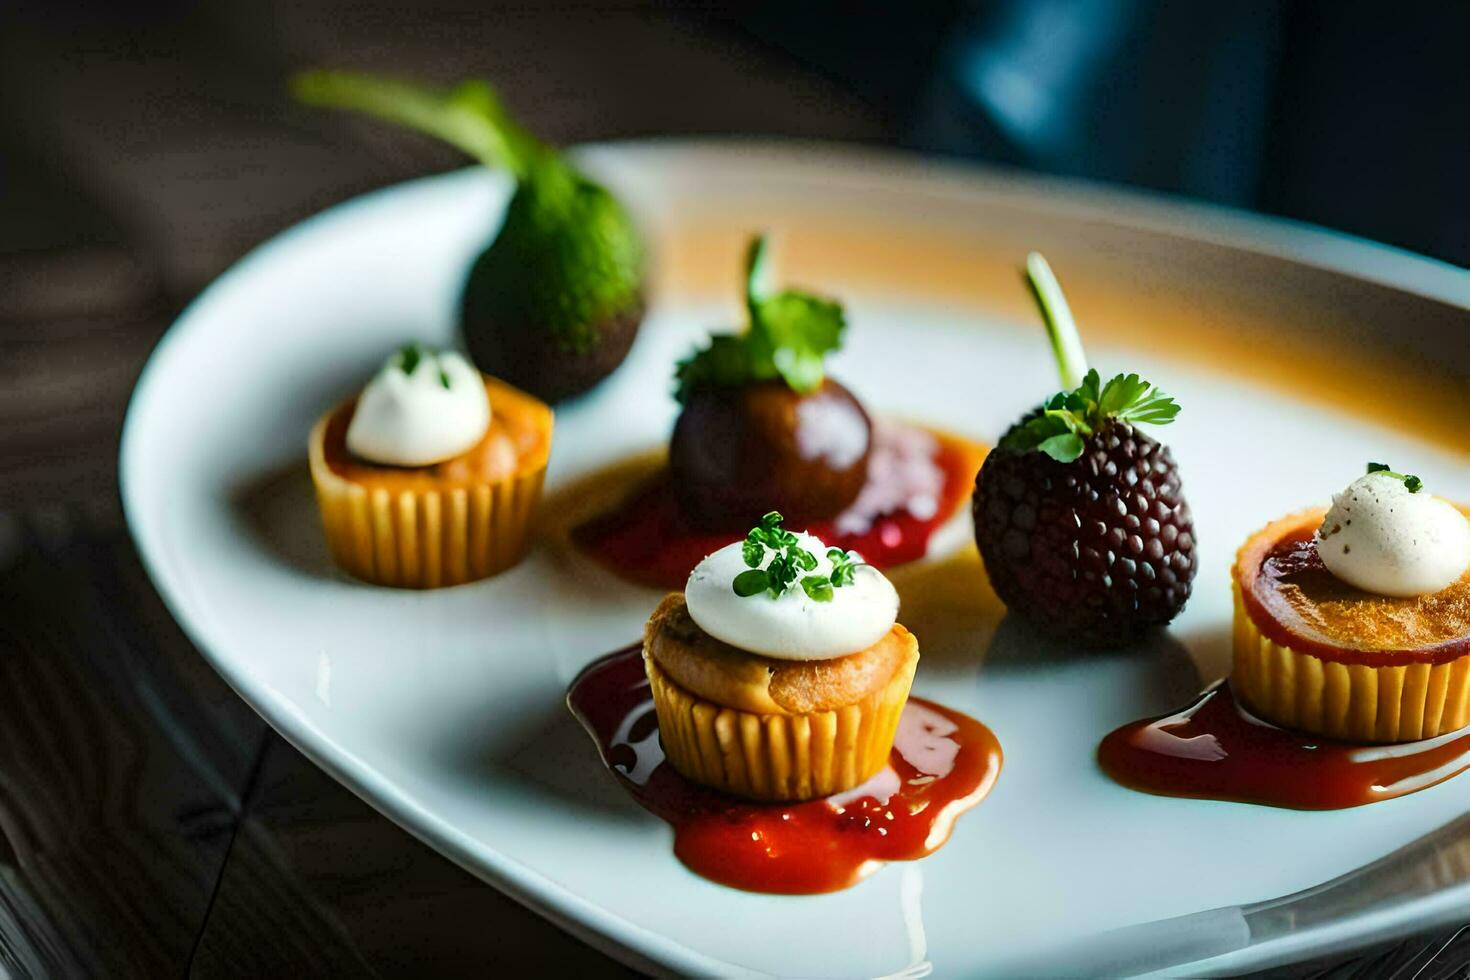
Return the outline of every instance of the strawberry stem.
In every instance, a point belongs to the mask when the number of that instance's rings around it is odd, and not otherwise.
[[[1026,258],[1025,271],[1027,282],[1039,306],[1058,367],[1063,389],[1070,391],[1079,387],[1088,371],[1087,359],[1071,312],[1062,289],[1046,259],[1040,253],[1032,252]]]

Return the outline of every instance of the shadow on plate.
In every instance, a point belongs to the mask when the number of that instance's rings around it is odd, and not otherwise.
[[[303,461],[257,475],[232,489],[229,499],[230,509],[253,543],[270,556],[299,572],[316,578],[346,579],[332,561],[324,540],[310,476]]]
[[[976,671],[986,659],[993,637],[1007,611],[991,589],[976,547],[971,543],[950,555],[889,570],[888,574],[900,596],[899,621],[918,638],[922,655],[920,670],[929,674],[951,675]]]
[[[574,541],[574,533],[578,527],[615,509],[659,473],[666,460],[666,449],[655,447],[580,476],[569,484],[548,490],[539,510],[537,534],[557,577],[567,590],[583,594],[578,601],[615,606],[629,601],[646,602],[650,611],[665,591],[661,588],[637,584],[624,579],[584,552]]]
[[[1185,644],[1167,629],[1155,629],[1133,645],[1113,650],[1091,650],[1072,644],[1060,643],[1038,633],[1029,623],[1017,616],[1006,616],[995,632],[986,656],[986,671],[1003,672],[1012,677],[1035,674],[1038,683],[1046,683],[1048,674],[1077,669],[1104,670],[1126,677],[1127,704],[1120,704],[1118,724],[1133,720],[1139,711],[1163,714],[1189,702],[1204,686],[1200,669]]]
[[[1232,631],[1227,625],[1213,628],[1192,630],[1178,634],[1194,661],[1201,680],[1201,688],[1229,675],[1232,665]]]
[[[460,780],[486,786],[506,777],[507,771],[524,778],[555,797],[571,811],[594,811],[599,819],[611,818],[630,823],[644,822],[647,814],[621,788],[615,775],[603,764],[595,743],[572,714],[561,695],[551,697],[509,721],[487,699],[480,710],[473,711],[458,724],[444,724],[442,729],[453,734],[433,747],[433,753],[448,773]]]

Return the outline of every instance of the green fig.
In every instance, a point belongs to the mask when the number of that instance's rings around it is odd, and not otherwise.
[[[505,111],[491,87],[483,81],[467,81],[444,91],[358,73],[313,70],[293,77],[292,92],[304,104],[353,110],[420,131],[453,145],[487,166],[507,170],[517,182],[498,234],[473,263],[460,301],[464,346],[481,369],[552,403],[584,392],[616,369],[631,348],[644,313],[643,281],[644,241],[619,199],[521,127]]]

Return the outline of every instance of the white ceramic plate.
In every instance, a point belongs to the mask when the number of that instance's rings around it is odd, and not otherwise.
[[[1025,248],[1044,247],[1069,287],[1096,365],[1142,372],[1178,395],[1185,412],[1169,430],[1197,521],[1203,563],[1188,610],[1153,649],[1100,657],[1043,653],[985,606],[981,581],[905,597],[905,620],[925,645],[916,691],[981,718],[1000,736],[1007,760],[997,788],[932,859],[890,866],[844,894],[796,898],[743,894],[694,877],[671,856],[669,828],[626,798],[562,703],[566,684],[588,660],[633,641],[657,597],[545,546],[493,581],[423,594],[366,587],[333,571],[319,537],[303,452],[309,424],[405,338],[452,344],[456,293],[467,263],[493,227],[506,187],[477,169],[414,182],[337,207],[259,248],[190,306],[154,354],[130,406],[121,464],[128,521],[160,592],[213,666],[286,738],[382,812],[495,886],[629,963],[677,972],[837,976],[990,972],[1034,944],[1295,891],[1377,858],[1468,809],[1470,776],[1403,799],[1345,812],[1311,813],[1139,795],[1111,783],[1093,764],[1096,741],[1117,724],[1174,707],[1228,659],[1228,564],[1236,544],[1270,517],[1324,499],[1377,458],[1414,470],[1443,495],[1470,500],[1464,441],[1448,446],[1430,413],[1382,396],[1381,383],[1407,380],[1395,344],[1466,372],[1465,353],[1452,340],[1470,302],[1465,273],[1376,246],[1234,215],[863,152],[720,143],[652,143],[588,148],[580,158],[628,198],[658,246],[655,302],[631,358],[608,383],[559,412],[549,484],[554,488],[664,439],[673,419],[670,364],[708,330],[738,316],[738,248],[754,226],[786,234],[779,275],[845,298],[853,327],[834,370],[876,410],[926,420],[986,440],[1056,385],[1043,338],[1014,269]],[[1348,941],[1368,927],[1355,918],[1191,969],[1238,969]],[[1389,930],[1469,912],[1463,893],[1437,895],[1374,921]],[[1463,407],[1464,388],[1419,369],[1415,382]]]

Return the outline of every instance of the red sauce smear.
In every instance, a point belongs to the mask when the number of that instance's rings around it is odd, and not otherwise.
[[[605,762],[639,804],[674,827],[674,855],[695,873],[721,884],[748,891],[781,894],[818,894],[850,888],[888,861],[921,859],[943,846],[959,816],[980,803],[994,785],[1003,763],[1000,745],[989,729],[970,717],[915,697],[908,700],[888,769],[863,786],[831,798],[797,803],[758,803],[734,798],[686,779],[665,761],[658,737],[657,720],[638,645],[593,662],[569,688],[568,706],[594,739]]]
[[[640,584],[669,589],[682,589],[694,567],[706,556],[745,535],[746,527],[717,533],[693,526],[686,518],[674,492],[670,474],[665,470],[635,491],[616,508],[573,529],[572,536],[577,545],[610,570],[624,578]],[[831,546],[859,552],[869,564],[882,569],[924,558],[932,534],[968,502],[983,453],[979,448],[945,434],[930,432],[936,446],[932,460],[944,476],[934,513],[920,517],[905,509],[877,517],[867,531],[859,534],[837,532],[834,521],[812,524],[804,528]]]
[[[1107,735],[1098,749],[1099,764],[1110,777],[1129,788],[1160,795],[1233,801],[1304,810],[1346,809],[1405,795],[1441,783],[1470,767],[1470,729],[1414,743],[1379,745],[1348,743],[1279,728],[1250,714],[1235,698],[1227,681],[1206,690],[1189,707],[1165,717],[1131,723]]]

